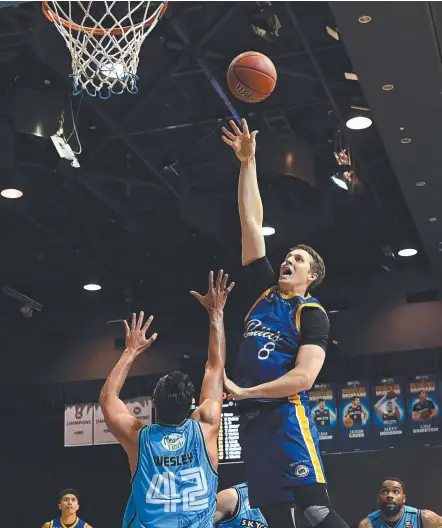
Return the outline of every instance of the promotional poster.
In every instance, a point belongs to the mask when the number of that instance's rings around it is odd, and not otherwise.
[[[387,378],[376,381],[372,386],[373,420],[375,443],[376,447],[395,447],[403,445],[405,441],[406,433],[405,427],[406,421],[405,388],[403,381],[397,378]]]
[[[325,383],[316,383],[309,392],[309,403],[311,416],[318,430],[320,442],[320,451],[323,453],[335,452],[339,440],[337,437],[337,415],[336,392],[335,388],[333,384]]]
[[[440,400],[439,381],[437,377],[433,375],[417,375],[408,384],[408,399],[409,431],[412,443],[422,445],[439,443],[440,415]]]
[[[349,451],[373,449],[372,441],[371,420],[370,389],[369,383],[365,381],[351,381],[341,385],[339,392],[339,425],[341,442],[340,443],[340,449],[342,452]]]

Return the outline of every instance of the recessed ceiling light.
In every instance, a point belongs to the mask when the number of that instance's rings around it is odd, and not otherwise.
[[[361,15],[358,19],[359,23],[364,24],[366,24],[372,21],[371,17],[368,15]]]
[[[23,192],[18,189],[11,188],[7,189],[3,189],[0,193],[2,197],[9,199],[17,199],[22,197],[23,196]]]
[[[101,290],[101,285],[93,283],[89,283],[91,284],[86,284],[82,287],[86,290],[89,291],[97,291]]]
[[[412,141],[411,138],[402,138],[401,141],[402,144],[407,144],[411,142]]]
[[[424,181],[417,181],[416,184],[417,187],[422,187],[426,185],[426,182]]]
[[[262,227],[262,234],[265,236],[270,236],[274,234],[275,233],[275,229],[273,227],[267,226],[266,227]]]
[[[44,82],[45,85],[49,85],[51,84],[51,80],[47,79],[45,79]]]
[[[398,251],[398,255],[402,257],[409,257],[413,256],[417,254],[417,250],[413,248],[405,248]]]
[[[430,217],[429,216],[428,221],[432,223],[437,221],[437,218],[435,217]]]
[[[400,127],[399,131],[400,129],[400,131],[404,131],[404,127]]]
[[[394,89],[394,85],[392,84],[386,84],[382,86],[382,90],[385,91],[392,91]]]
[[[360,130],[365,129],[370,127],[372,123],[371,119],[365,116],[357,116],[351,118],[346,122],[346,126],[350,129],[355,130]]]

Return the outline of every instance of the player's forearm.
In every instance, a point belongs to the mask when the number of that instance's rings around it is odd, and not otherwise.
[[[110,397],[118,397],[134,361],[137,356],[135,352],[126,348],[120,359],[114,367],[108,377],[100,393],[100,403],[104,403]]]
[[[253,158],[241,163],[238,190],[238,200],[241,225],[243,233],[251,223],[261,227],[263,222],[263,208],[257,180],[256,160]]]
[[[250,388],[244,389],[246,393],[245,398],[279,398],[292,396],[304,390],[308,390],[312,387],[314,380],[308,373],[300,369],[295,368],[281,377],[273,381],[258,385]]]
[[[226,360],[226,349],[225,332],[223,316],[223,311],[209,311],[210,332],[209,335],[208,358],[207,362],[210,367],[224,369]]]

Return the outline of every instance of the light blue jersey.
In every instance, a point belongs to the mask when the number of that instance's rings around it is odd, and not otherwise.
[[[124,517],[123,528],[211,528],[216,507],[216,496],[218,477],[210,462],[200,424],[196,420],[188,419],[180,426],[165,426],[158,424],[144,427],[140,430],[138,444],[138,461],[132,482],[132,491]]]
[[[408,506],[404,506],[403,511],[402,517],[398,520],[394,526],[394,528],[421,528],[422,525],[421,520],[421,511],[415,508]],[[368,515],[368,519],[371,521],[371,525],[375,528],[391,528],[391,525],[386,523],[383,519],[379,510]]]
[[[237,492],[238,498],[237,506],[231,518],[220,521],[216,526],[220,528],[238,528],[242,527],[255,528],[268,528],[267,522],[258,508],[252,509],[250,506],[248,495],[248,487],[246,482],[232,487]]]

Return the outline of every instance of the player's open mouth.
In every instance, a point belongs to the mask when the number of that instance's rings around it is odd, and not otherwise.
[[[290,267],[284,267],[282,271],[282,275],[283,277],[287,277],[292,275],[292,271]]]

